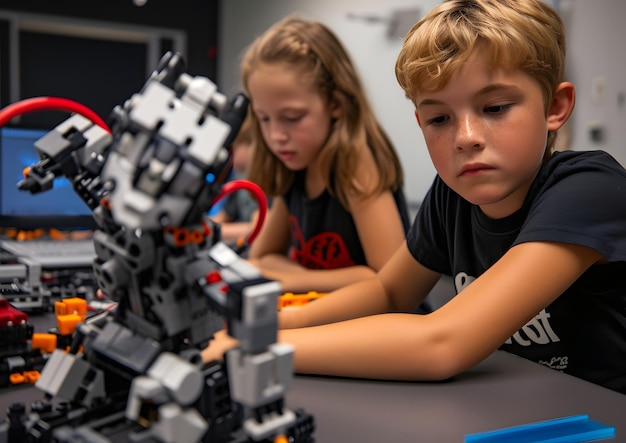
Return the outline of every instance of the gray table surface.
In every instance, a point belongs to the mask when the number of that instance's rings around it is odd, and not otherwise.
[[[351,442],[367,443],[398,442],[440,443],[463,442],[465,435],[586,413],[590,419],[616,427],[616,436],[606,442],[626,442],[626,396],[616,392],[548,368],[502,351],[497,351],[477,367],[449,381],[437,383],[393,382],[298,376],[286,402],[291,409],[302,407],[316,418],[316,441],[320,443]]]
[[[626,442],[626,396],[502,351],[498,351],[471,370],[448,381],[436,383],[377,381],[310,376],[296,376],[286,399],[287,407],[293,409],[302,408],[316,418],[315,443],[382,443],[391,442],[434,443],[463,442],[464,435],[587,413],[590,419],[616,427],[616,437],[606,442]],[[30,403],[41,398],[41,392],[29,386],[16,386],[0,390],[0,417],[4,417],[8,406],[14,402]],[[32,318],[37,330],[43,330],[44,319]]]

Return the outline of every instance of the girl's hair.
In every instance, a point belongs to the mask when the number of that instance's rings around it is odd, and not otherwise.
[[[564,25],[558,14],[553,8],[538,0],[450,0],[444,2],[424,16],[406,35],[395,66],[396,78],[408,97],[412,100],[419,91],[437,91],[444,87],[452,75],[469,57],[476,47],[488,53],[492,67],[500,67],[510,69],[520,69],[538,81],[543,93],[546,114],[557,85],[563,81],[566,49]],[[547,151],[553,146],[556,133],[549,133]]]
[[[323,99],[330,103],[331,99],[339,100],[341,111],[340,117],[333,123],[332,132],[320,153],[320,161],[329,191],[347,208],[349,194],[364,196],[390,189],[395,190],[403,185],[403,173],[399,159],[389,138],[376,119],[365,93],[361,82],[348,54],[334,33],[321,23],[290,16],[278,22],[253,41],[244,54],[241,66],[242,78],[246,91],[249,77],[260,64],[286,64],[296,69],[313,81]],[[285,193],[293,180],[294,172],[285,167],[281,161],[271,153],[262,136],[259,124],[254,112],[250,112],[254,128],[255,149],[252,157],[249,179],[262,187],[269,196],[276,196]],[[358,159],[358,146],[368,145],[378,168],[379,181],[374,189],[364,189],[362,179],[355,176]]]
[[[249,144],[253,143],[252,124],[250,116],[251,112],[249,108],[246,116],[237,134],[231,145],[240,144]]]

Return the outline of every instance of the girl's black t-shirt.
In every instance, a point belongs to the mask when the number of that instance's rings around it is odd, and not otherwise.
[[[343,207],[341,203],[326,190],[320,196],[313,199],[308,199],[305,194],[304,179],[304,171],[298,171],[295,175],[293,184],[283,197],[290,214],[291,243],[289,254],[291,259],[305,267],[313,269],[333,269],[359,265],[368,265],[352,215]],[[402,190],[398,190],[393,194],[406,234],[410,223],[406,201]]]

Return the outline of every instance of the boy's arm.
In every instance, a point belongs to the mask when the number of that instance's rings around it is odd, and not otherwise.
[[[534,316],[559,296],[587,269],[602,258],[596,251],[582,246],[557,243],[535,243],[516,245],[487,271],[441,308],[429,315],[393,314],[376,315],[320,326],[279,331],[280,341],[293,344],[295,348],[295,366],[297,372],[357,377],[414,380],[439,380],[448,378],[474,366],[495,350]],[[394,257],[392,266],[387,266],[378,274],[384,291],[388,291],[393,304],[402,304],[401,298],[408,296],[406,291],[396,299],[394,292],[401,291],[399,270],[406,272],[407,267]],[[415,278],[410,273],[403,276],[407,286],[415,285]],[[323,298],[305,307],[313,309]],[[419,272],[420,266],[414,261],[414,270]]]
[[[413,259],[404,242],[382,271],[375,277],[343,288],[298,308],[281,310],[278,314],[279,328],[299,328],[352,319],[392,311],[410,312],[420,304],[438,280],[441,275],[422,266]],[[228,336],[225,331],[220,331],[202,354],[204,361],[220,359],[225,351],[237,345],[236,341]],[[386,284],[378,277],[385,274]]]

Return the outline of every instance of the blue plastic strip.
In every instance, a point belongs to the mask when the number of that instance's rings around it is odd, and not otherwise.
[[[498,443],[502,442],[513,443],[578,443],[614,437],[615,433],[615,427],[611,426],[589,419],[588,415],[578,415],[545,421],[480,433],[472,434],[465,436],[465,443]]]

